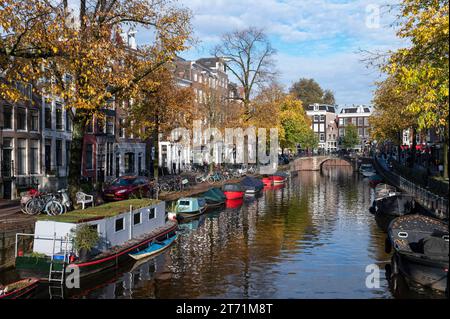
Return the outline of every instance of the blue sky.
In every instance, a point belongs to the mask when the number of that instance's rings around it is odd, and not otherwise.
[[[188,51],[181,54],[183,58],[194,59],[210,55],[210,50],[218,41],[222,33],[253,26],[264,28],[277,52],[276,59],[280,82],[288,88],[294,81],[302,77],[315,78],[324,89],[333,89],[338,104],[370,104],[374,87],[373,82],[381,78],[376,70],[366,68],[358,49],[374,51],[387,51],[405,45],[395,35],[395,30],[391,25],[395,20],[395,14],[389,10],[386,4],[393,4],[393,0],[357,0],[353,1],[333,0],[178,0],[182,4],[192,10],[194,31],[199,43]],[[379,26],[367,23],[375,12],[379,8]]]

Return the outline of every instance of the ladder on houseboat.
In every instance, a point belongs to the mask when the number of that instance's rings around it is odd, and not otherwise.
[[[50,261],[49,274],[48,278],[49,286],[49,295],[51,299],[60,298],[62,299],[64,296],[64,290],[65,272],[66,266],[69,261],[69,252],[68,245],[70,241],[66,238],[56,239],[56,232],[54,235],[52,253]],[[60,244],[61,252],[56,252],[56,241],[60,239]],[[60,256],[62,255],[64,259],[56,259],[55,256]],[[60,265],[60,267],[56,267],[56,265]]]

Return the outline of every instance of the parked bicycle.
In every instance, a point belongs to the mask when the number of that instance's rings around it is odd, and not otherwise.
[[[43,212],[51,216],[63,214],[72,208],[72,203],[67,193],[67,189],[58,190],[56,194],[50,193],[42,193],[36,190],[27,193],[21,200],[22,211],[26,214],[31,215],[37,215]]]

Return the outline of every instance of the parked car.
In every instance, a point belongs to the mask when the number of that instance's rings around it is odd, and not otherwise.
[[[123,176],[114,180],[110,185],[106,187],[103,193],[103,197],[105,201],[111,201],[124,200],[134,196],[138,197],[149,196],[150,194],[150,183],[147,177],[141,176]]]

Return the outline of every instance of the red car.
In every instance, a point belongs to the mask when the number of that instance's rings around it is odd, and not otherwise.
[[[113,201],[124,200],[134,196],[139,197],[149,197],[150,193],[150,185],[149,181],[147,177],[139,176],[123,176],[114,180],[103,192],[103,196],[106,201]]]

